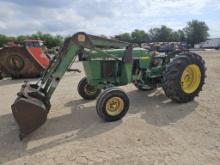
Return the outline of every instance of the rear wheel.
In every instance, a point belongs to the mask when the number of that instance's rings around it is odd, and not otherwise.
[[[77,87],[79,95],[85,99],[88,100],[96,99],[99,94],[100,94],[101,90],[102,89],[98,89],[88,84],[87,78],[85,77],[81,79],[78,85],[78,89]]]
[[[123,116],[124,117],[127,112],[129,108],[129,99],[126,93],[119,89],[115,88],[111,88],[106,90],[99,96],[99,97],[97,101],[96,108],[98,114],[101,119],[108,122],[120,120]]]
[[[9,56],[7,58],[7,63],[8,69],[10,72],[11,76],[13,79],[18,78],[20,78],[20,71],[25,67],[25,63],[23,59],[20,55],[16,54],[9,54]]]
[[[198,55],[194,53],[189,53],[175,59],[169,64],[168,65],[164,73],[163,78],[163,88],[165,92],[166,95],[173,100],[177,102],[187,102],[191,101],[197,96],[198,96],[200,91],[201,91],[204,84],[205,78],[205,73],[206,69],[205,67],[205,63],[202,58]]]

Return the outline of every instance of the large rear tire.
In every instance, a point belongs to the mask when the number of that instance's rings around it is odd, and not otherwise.
[[[96,99],[99,94],[101,93],[101,89],[98,89],[88,84],[88,81],[86,77],[85,77],[81,79],[78,85],[78,89],[77,87],[79,95],[86,100],[89,100]]]
[[[162,86],[167,97],[171,98],[174,101],[178,102],[183,103],[191,101],[197,96],[198,96],[205,82],[205,76],[206,78],[205,71],[206,73],[205,63],[201,56],[198,55],[194,53],[186,53],[188,54],[184,54],[179,57],[175,58],[172,62],[168,64],[165,71],[163,75],[163,82]]]

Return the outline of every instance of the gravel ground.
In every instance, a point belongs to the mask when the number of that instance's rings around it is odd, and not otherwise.
[[[203,165],[220,165],[220,113],[219,109],[220,105],[220,51],[197,52],[202,55],[206,62],[207,66],[207,80],[203,90],[195,101],[185,104],[178,104],[171,101],[166,97],[161,89],[151,92],[143,92],[136,90],[133,85],[122,87],[128,94],[131,102],[131,105],[128,113],[121,121],[110,123],[105,123],[100,120],[96,113],[95,106],[95,101],[85,101],[80,98],[76,90],[78,82],[84,75],[81,73],[67,73],[62,80],[51,100],[52,106],[47,122],[39,129],[21,142],[18,137],[18,129],[11,113],[10,106],[13,102],[23,80],[0,80],[0,164],[81,164],[145,164],[153,164],[157,165],[162,164],[176,165],[179,164],[190,165],[194,164]],[[80,63],[73,65],[76,67],[81,67]]]

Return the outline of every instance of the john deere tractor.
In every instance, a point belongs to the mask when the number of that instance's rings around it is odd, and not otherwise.
[[[185,52],[171,53],[163,55],[158,55],[148,50],[140,48],[133,48],[132,44],[115,40],[107,39],[79,32],[66,40],[60,53],[55,58],[38,82],[33,84],[25,83],[18,94],[18,96],[12,106],[12,110],[14,117],[17,122],[20,129],[20,139],[32,132],[40,126],[46,121],[47,115],[51,107],[50,102],[51,97],[66,71],[72,63],[77,58],[82,62],[85,72],[85,77],[78,83],[78,92],[81,97],[87,100],[97,99],[96,108],[98,116],[105,121],[109,122],[121,119],[127,112],[129,108],[129,98],[125,92],[117,87],[133,83],[140,91],[147,91],[152,90],[161,85],[164,90],[165,94],[171,99],[176,102],[183,103],[191,101],[198,95],[204,85],[205,75],[205,63],[199,55],[191,52]]]

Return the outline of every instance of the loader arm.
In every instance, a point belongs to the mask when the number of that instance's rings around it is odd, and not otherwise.
[[[80,32],[67,39],[66,39],[62,48],[58,55],[51,63],[45,71],[42,76],[37,83],[33,84],[25,83],[22,87],[19,93],[17,98],[11,107],[15,119],[20,129],[20,137],[21,139],[28,134],[29,134],[39,127],[46,121],[47,115],[50,109],[50,99],[53,93],[54,92],[63,76],[70,66],[74,61],[79,53],[82,53],[84,48],[92,50],[101,51],[99,48],[123,48],[127,47],[126,54],[131,54],[132,49],[130,43],[123,42],[115,40],[112,40],[96,36],[91,35],[81,32]],[[108,54],[110,57],[114,57],[114,55]],[[107,56],[106,52],[102,52]]]

